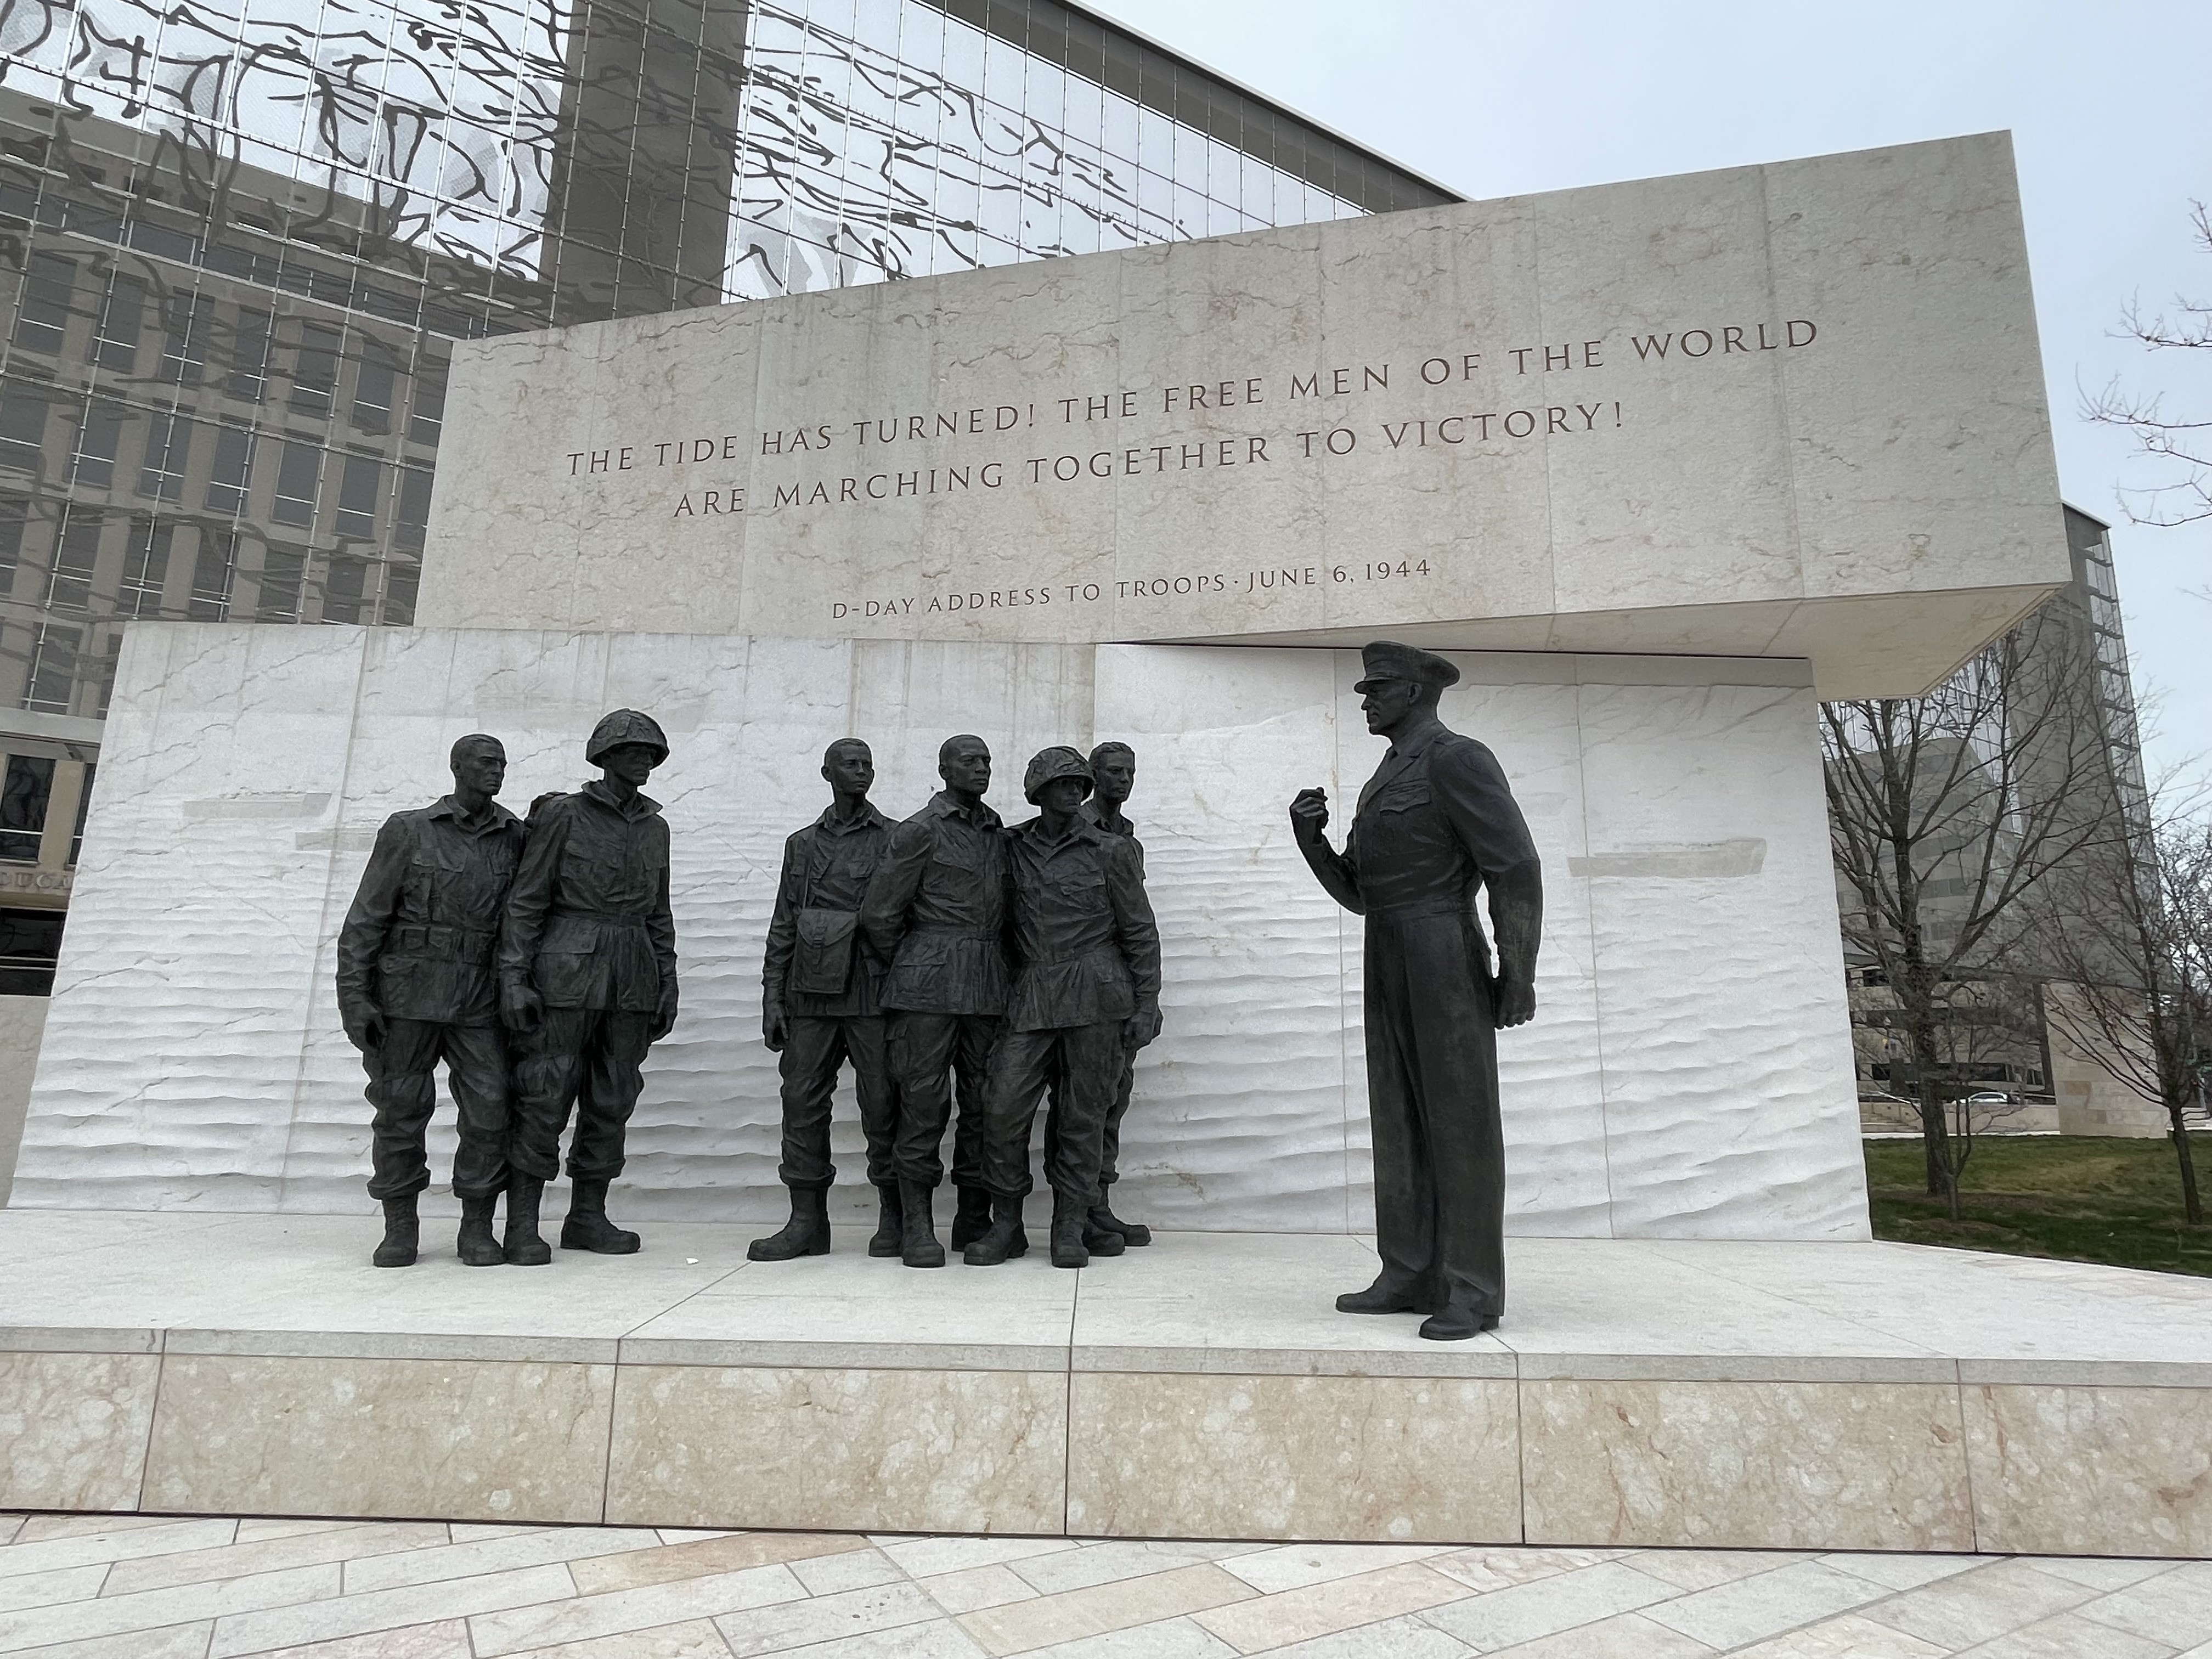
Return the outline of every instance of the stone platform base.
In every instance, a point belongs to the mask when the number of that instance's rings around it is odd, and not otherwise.
[[[1333,1294],[1368,1282],[1372,1251],[1346,1236],[1181,1234],[1076,1273],[1035,1256],[997,1268],[918,1272],[863,1255],[864,1235],[842,1230],[831,1255],[773,1267],[744,1262],[750,1228],[664,1223],[635,1258],[559,1257],[543,1270],[463,1268],[442,1220],[426,1228],[434,1252],[409,1271],[370,1268],[372,1218],[0,1212],[0,1507],[917,1532],[2212,1556],[2212,1281],[1894,1245],[1510,1240],[1511,1313],[1497,1335],[1456,1346],[1420,1342],[1413,1319],[1337,1316]]]

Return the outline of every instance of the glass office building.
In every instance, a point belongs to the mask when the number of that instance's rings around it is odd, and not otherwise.
[[[3,902],[58,905],[124,622],[136,618],[403,623],[411,619],[453,339],[1448,202],[1449,193],[1135,36],[1052,0],[0,0],[0,861],[52,873]]]

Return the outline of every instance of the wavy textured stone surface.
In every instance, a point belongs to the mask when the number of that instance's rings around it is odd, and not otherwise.
[[[1001,811],[1024,817],[1014,779],[1036,747],[1118,736],[1139,750],[1137,818],[1164,941],[1166,1035],[1142,1056],[1122,1157],[1128,1209],[1166,1226],[1356,1232],[1371,1224],[1359,1003],[1360,924],[1326,900],[1291,844],[1284,807],[1299,787],[1322,783],[1344,820],[1382,750],[1358,714],[1356,653],[1321,649],[1034,645],[140,624],[126,646],[12,1200],[19,1207],[356,1212],[365,1208],[368,1112],[331,992],[335,936],[382,817],[442,793],[451,739],[487,729],[508,746],[510,805],[582,781],[581,739],[600,712],[623,703],[653,710],[674,747],[651,787],[670,819],[684,1014],[652,1057],[622,1186],[630,1213],[765,1221],[779,1214],[776,1066],[759,1041],[759,960],[784,837],[825,804],[819,752],[853,732],[875,746],[878,805],[898,816],[927,799],[942,737],[974,729],[993,745]],[[1789,664],[1488,653],[1466,655],[1445,717],[1497,750],[1546,859],[1547,907],[1537,1023],[1501,1038],[1512,1228],[1522,1234],[1849,1239],[1866,1235],[1843,987],[1808,690]],[[837,1106],[836,1214],[857,1220],[868,1204],[848,1090]],[[447,1115],[434,1129],[434,1169],[451,1158]]]

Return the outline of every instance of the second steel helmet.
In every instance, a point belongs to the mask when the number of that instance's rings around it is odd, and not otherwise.
[[[1089,763],[1079,751],[1067,746],[1052,746],[1041,750],[1030,760],[1023,782],[1025,799],[1034,805],[1046,784],[1060,778],[1073,777],[1082,781],[1086,796],[1091,793],[1094,779]]]
[[[626,744],[644,744],[657,750],[660,761],[665,762],[670,748],[661,727],[651,716],[636,710],[621,708],[606,714],[596,725],[586,744],[586,763],[598,765],[612,749]]]

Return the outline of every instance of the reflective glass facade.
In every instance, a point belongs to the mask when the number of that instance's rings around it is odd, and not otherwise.
[[[411,619],[452,339],[1328,218],[1452,199],[1439,189],[1059,0],[623,0],[616,4],[461,0],[0,0],[0,708],[97,719],[104,711],[121,621],[137,617],[400,623]]]

